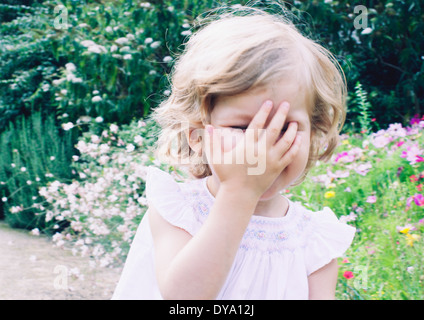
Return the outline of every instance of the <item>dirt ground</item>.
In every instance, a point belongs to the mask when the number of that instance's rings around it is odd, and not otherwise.
[[[0,222],[0,299],[5,300],[95,300],[110,299],[120,276],[121,269],[114,269],[106,268],[92,269],[89,265],[89,259],[72,255],[70,251],[54,247],[51,241],[46,236],[33,236],[28,231],[9,228],[4,222]],[[79,278],[74,275],[77,271],[84,276]]]

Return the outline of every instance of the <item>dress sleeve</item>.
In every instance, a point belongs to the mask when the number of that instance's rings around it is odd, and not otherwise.
[[[147,172],[146,183],[146,197],[149,206],[153,206],[162,217],[171,224],[186,231],[192,235],[198,230],[199,226],[198,220],[195,215],[190,199],[187,199],[178,182],[177,183],[170,174],[155,167],[149,167]]]
[[[326,265],[335,258],[342,256],[352,243],[356,230],[355,228],[339,221],[333,211],[326,206],[323,210],[315,213],[311,213],[312,221],[312,229],[306,244],[305,253],[306,268],[308,276],[315,271]]]

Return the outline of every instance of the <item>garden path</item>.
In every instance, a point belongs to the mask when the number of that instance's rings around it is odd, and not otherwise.
[[[33,236],[27,231],[9,228],[6,223],[0,221],[0,300],[15,300],[19,299],[26,300],[40,299],[44,300],[57,299],[63,300],[92,299],[110,299],[119,277],[121,269],[102,268],[94,269],[89,267],[89,258],[73,256],[70,251],[54,247],[49,237],[41,236]],[[84,279],[73,276],[76,267]]]

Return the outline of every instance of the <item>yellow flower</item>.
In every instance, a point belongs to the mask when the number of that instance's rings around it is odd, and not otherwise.
[[[349,144],[349,141],[346,139],[342,141],[342,145],[346,145]]]
[[[415,241],[419,240],[420,236],[415,234],[411,234],[407,233],[406,235],[407,239],[407,245],[409,246],[413,246],[414,241]]]
[[[328,199],[331,198],[335,197],[335,192],[333,191],[328,191],[324,194],[324,198]]]
[[[410,232],[411,227],[404,227],[404,228],[399,230],[399,232],[404,234],[408,234],[409,230]]]

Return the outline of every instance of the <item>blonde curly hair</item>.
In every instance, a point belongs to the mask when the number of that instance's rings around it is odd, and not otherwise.
[[[210,166],[203,160],[201,152],[196,152],[189,147],[188,129],[202,128],[210,122],[209,117],[217,97],[235,95],[268,85],[282,79],[290,79],[304,86],[309,95],[310,106],[311,142],[308,162],[301,181],[318,160],[328,160],[338,143],[339,132],[345,120],[346,110],[346,83],[343,71],[337,61],[331,53],[320,45],[300,33],[291,21],[282,15],[274,15],[259,9],[241,7],[223,14],[215,14],[207,18],[212,21],[204,25],[190,37],[181,56],[176,60],[171,77],[171,95],[154,110],[153,117],[162,128],[158,142],[157,155],[159,159],[171,164],[188,164],[190,171],[195,177],[200,178],[211,175]]]

